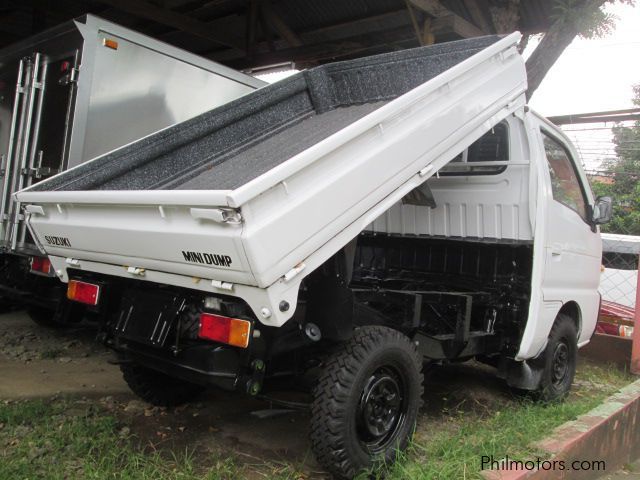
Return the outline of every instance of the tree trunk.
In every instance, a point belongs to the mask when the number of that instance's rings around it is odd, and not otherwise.
[[[526,62],[526,67],[528,78],[527,100],[529,100],[535,91],[539,86],[549,70],[568,46],[579,33],[579,26],[581,22],[585,17],[604,4],[606,0],[586,0],[579,5],[575,5],[570,16],[565,15],[559,18],[553,23],[529,58]]]

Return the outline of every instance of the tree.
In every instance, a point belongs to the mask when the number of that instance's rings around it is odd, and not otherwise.
[[[606,176],[611,178],[611,183],[606,183],[596,180],[592,181],[592,189],[596,195],[608,195],[614,198],[613,218],[609,224],[603,226],[603,231],[607,232],[634,235],[640,235],[640,121],[629,127],[619,126],[613,127],[613,142],[615,146],[616,159],[604,161],[602,165]],[[633,103],[640,108],[640,84],[633,87],[634,93]]]
[[[601,37],[611,32],[615,25],[615,17],[605,12],[603,8],[606,4],[618,2],[633,5],[635,0],[555,0],[551,25],[536,48],[526,62],[528,77],[528,84],[527,99],[530,99],[532,95],[539,86],[549,70],[577,35],[587,38]]]

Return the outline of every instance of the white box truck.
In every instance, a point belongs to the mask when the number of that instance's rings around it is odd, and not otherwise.
[[[82,316],[82,311],[65,301],[65,289],[53,273],[48,260],[38,249],[27,231],[21,206],[12,196],[15,192],[84,162],[195,116],[262,87],[264,82],[92,15],[86,15],[0,50],[0,301],[7,307],[24,306],[36,322],[59,325]]]
[[[381,461],[391,462],[411,437],[423,393],[422,361],[449,362],[476,358],[496,366],[509,385],[534,392],[544,400],[562,399],[569,391],[575,371],[577,349],[590,340],[598,313],[601,243],[597,225],[610,216],[610,198],[594,200],[574,147],[561,131],[525,106],[526,76],[516,34],[465,40],[321,66],[301,73],[56,176],[18,193],[31,231],[75,301],[89,305],[101,318],[102,337],[120,356],[125,380],[144,400],[165,405],[187,401],[208,385],[254,393],[268,390],[275,378],[313,376],[311,442],[319,462],[337,477],[347,478]]]

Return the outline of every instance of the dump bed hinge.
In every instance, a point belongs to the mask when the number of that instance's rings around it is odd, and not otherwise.
[[[240,211],[230,208],[219,208],[208,209],[202,208],[191,208],[190,211],[192,217],[198,219],[207,220],[211,220],[219,223],[238,224],[242,223],[243,219]]]

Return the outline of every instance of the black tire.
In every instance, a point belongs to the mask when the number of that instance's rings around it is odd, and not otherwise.
[[[559,314],[550,332],[547,346],[540,358],[543,366],[543,372],[540,385],[537,392],[537,398],[544,402],[555,402],[563,400],[568,394],[571,388],[575,375],[577,359],[577,331],[575,323],[571,317],[563,314]]]
[[[22,307],[20,304],[13,301],[11,299],[0,297],[0,314],[3,314],[12,312],[21,309]]]
[[[341,345],[324,363],[318,382],[313,392],[311,428],[310,436],[312,448],[320,464],[337,478],[351,478],[360,472],[381,464],[388,464],[394,462],[399,451],[406,448],[414,430],[419,410],[422,404],[423,384],[422,359],[411,340],[395,330],[379,326],[366,326],[356,330],[352,339]]]
[[[68,327],[81,321],[84,317],[85,309],[82,305],[69,301],[65,298],[60,301],[55,309],[45,307],[41,306],[31,305],[26,308],[27,313],[33,322],[41,326],[58,329]]]
[[[194,399],[204,391],[205,387],[172,377],[162,373],[145,367],[135,363],[127,363],[119,365],[125,381],[133,392],[143,400],[153,405],[167,407],[180,405],[188,402]]]
[[[26,311],[33,322],[41,326],[49,328],[56,328],[58,329],[67,327],[69,324],[61,320],[61,316],[58,311],[49,308],[37,306],[29,306]]]

